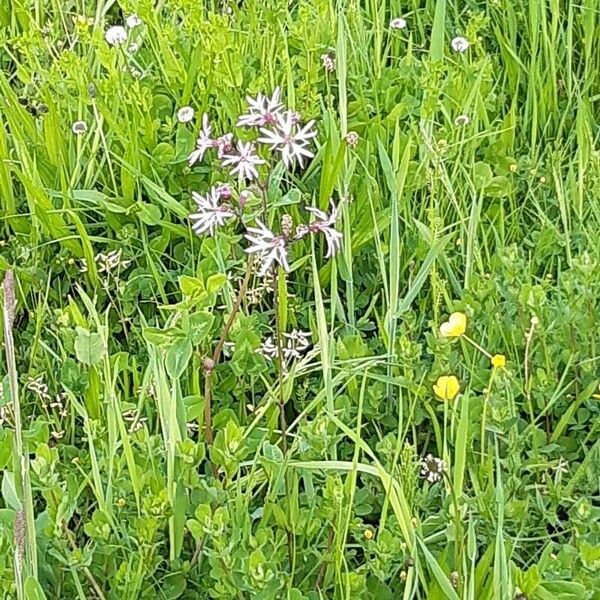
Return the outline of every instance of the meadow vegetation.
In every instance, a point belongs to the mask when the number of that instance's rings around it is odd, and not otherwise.
[[[161,599],[600,600],[600,152],[597,148],[600,89],[599,0],[293,0],[0,0],[0,272],[3,284],[3,344],[0,395],[0,597],[8,599]]]

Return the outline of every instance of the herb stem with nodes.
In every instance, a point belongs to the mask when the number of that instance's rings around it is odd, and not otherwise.
[[[208,446],[213,444],[214,438],[212,424],[212,373],[220,358],[225,343],[230,330],[240,309],[242,301],[246,293],[252,272],[253,257],[249,256],[247,260],[246,271],[230,314],[222,330],[218,341],[211,357],[204,360],[205,381],[204,388],[204,396],[205,402],[204,413],[205,439]],[[216,466],[212,464],[213,476],[217,476]]]

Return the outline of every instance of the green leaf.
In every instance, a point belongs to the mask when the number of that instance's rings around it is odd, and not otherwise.
[[[161,218],[161,212],[159,207],[155,205],[145,203],[140,205],[139,209],[138,214],[139,219],[144,223],[150,226],[156,225],[160,222]]]
[[[459,600],[459,597],[453,587],[448,578],[436,560],[421,540],[417,538],[422,551],[425,557],[427,563],[441,589],[449,600]]]
[[[429,54],[431,61],[437,61],[442,60],[444,51],[445,24],[446,0],[437,0],[435,10],[431,35],[431,40]]]
[[[178,379],[183,373],[187,366],[192,354],[192,344],[188,339],[184,339],[178,341],[171,347],[167,353],[165,364],[167,372],[171,378]]]
[[[39,582],[34,576],[31,575],[26,578],[24,585],[24,589],[25,595],[26,600],[45,600],[46,597],[42,588]]]
[[[179,278],[179,286],[182,293],[187,296],[193,296],[199,293],[205,292],[206,289],[202,280],[198,278],[184,275]]]
[[[18,496],[13,473],[9,471],[4,471],[1,487],[2,497],[7,505],[14,510],[20,510],[22,506]]]
[[[142,333],[146,342],[152,345],[160,347],[170,347],[174,339],[183,339],[185,336],[182,331],[177,328],[169,328],[164,330],[154,327],[145,327]]]
[[[438,257],[444,248],[448,240],[448,236],[438,240],[430,249],[422,265],[413,281],[411,286],[405,296],[399,304],[396,316],[399,316],[408,310],[424,284],[430,272],[432,266],[434,262]]]
[[[480,190],[486,188],[493,178],[493,173],[491,167],[487,163],[481,162],[477,162],[473,164],[472,172],[473,174],[473,182],[477,190]]]
[[[102,341],[99,334],[78,326],[76,329],[76,337],[74,345],[76,357],[82,363],[88,366],[91,366],[99,363],[102,359]]]
[[[206,283],[206,288],[209,293],[215,293],[219,291],[227,281],[227,276],[219,273],[209,276]]]

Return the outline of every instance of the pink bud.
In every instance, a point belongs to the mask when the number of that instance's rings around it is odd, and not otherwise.
[[[250,197],[251,193],[247,190],[243,190],[239,195],[239,204],[241,208],[243,208]]]

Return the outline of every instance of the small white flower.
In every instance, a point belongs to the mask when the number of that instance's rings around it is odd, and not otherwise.
[[[192,227],[196,234],[201,235],[207,232],[212,236],[215,232],[216,228],[225,225],[227,219],[236,216],[231,209],[225,205],[219,205],[220,196],[216,188],[212,187],[208,195],[204,196],[192,191],[192,197],[198,208],[198,212],[191,214],[189,217],[194,223]]]
[[[282,105],[280,101],[280,95],[281,91],[279,87],[276,87],[272,94],[271,98],[259,93],[255,99],[247,96],[248,108],[248,113],[240,116],[236,126],[260,127],[266,125],[274,125],[282,109]]]
[[[355,149],[357,146],[360,138],[358,133],[353,131],[349,131],[345,138],[347,143],[350,148]]]
[[[288,333],[283,333],[286,342],[285,346],[282,350],[284,357],[288,361],[292,359],[300,359],[304,353],[308,350],[310,343],[310,332],[303,332],[295,329]]]
[[[278,116],[274,130],[263,128],[259,129],[264,136],[257,139],[258,141],[272,146],[274,150],[281,152],[284,163],[289,169],[296,159],[302,168],[304,157],[311,158],[315,155],[307,149],[308,142],[317,135],[316,131],[312,129],[315,121],[311,121],[303,127],[298,126],[296,114],[288,110],[287,112]]]
[[[138,16],[136,13],[129,15],[126,19],[126,24],[128,28],[132,29],[136,27],[141,25],[143,22]]]
[[[327,72],[331,72],[335,71],[336,67],[336,60],[334,56],[328,53],[321,55],[321,60],[324,68]]]
[[[435,457],[432,454],[428,454],[421,462],[421,474],[429,483],[434,483],[442,479],[445,468],[445,464],[442,459]]]
[[[119,248],[118,250],[114,250],[107,253],[98,253],[94,258],[94,259],[98,266],[98,273],[106,273],[110,275],[112,271],[117,270],[124,269],[128,267],[131,261],[122,259],[122,249]]]
[[[400,17],[396,17],[390,21],[390,28],[395,29],[402,29],[406,28],[407,24],[406,20]]]
[[[132,42],[128,47],[128,52],[132,54],[133,54],[137,53],[140,47],[140,43],[138,42]]]
[[[177,111],[177,120],[181,123],[187,123],[193,120],[195,113],[194,109],[189,106],[184,106]]]
[[[191,166],[196,162],[201,162],[205,153],[208,149],[213,147],[214,140],[211,138],[212,128],[208,121],[208,115],[204,113],[202,121],[202,127],[198,137],[195,150],[188,156],[189,165]]]
[[[127,30],[122,26],[116,25],[109,28],[105,33],[105,38],[108,43],[113,46],[122,44],[127,41]]]
[[[261,268],[257,276],[264,276],[275,262],[281,265],[287,273],[290,269],[287,258],[286,239],[280,235],[276,235],[264,225],[261,221],[257,219],[258,227],[249,227],[244,237],[252,244],[245,251],[250,254],[258,252],[261,263]]]
[[[327,244],[327,252],[324,258],[330,258],[336,254],[341,247],[343,237],[342,233],[334,229],[338,214],[338,209],[331,201],[331,214],[329,215],[315,207],[308,207],[305,209],[316,216],[317,220],[307,226],[307,231],[311,233],[322,233],[325,237]]]
[[[456,36],[458,37],[453,38],[451,42],[451,46],[454,51],[462,53],[466,52],[470,45],[469,41],[465,38],[461,36]]]
[[[470,123],[470,119],[467,115],[461,114],[456,117],[454,121],[455,126],[465,126],[469,124]]]
[[[44,374],[40,374],[37,378],[29,377],[26,385],[27,389],[36,395],[44,402],[48,401],[51,397],[48,391],[48,387],[45,381]]]
[[[81,135],[86,133],[88,128],[86,123],[87,122],[79,120],[81,121],[75,121],[72,125],[72,132],[76,135]]]
[[[266,163],[256,154],[253,142],[246,142],[238,141],[237,146],[237,154],[223,154],[222,167],[233,166],[230,172],[232,176],[237,174],[241,178],[247,180],[252,180],[258,178],[258,172],[255,166]]]
[[[275,345],[271,336],[268,336],[258,349],[258,353],[266,358],[273,359],[277,358],[278,354],[278,349],[276,345]]]

